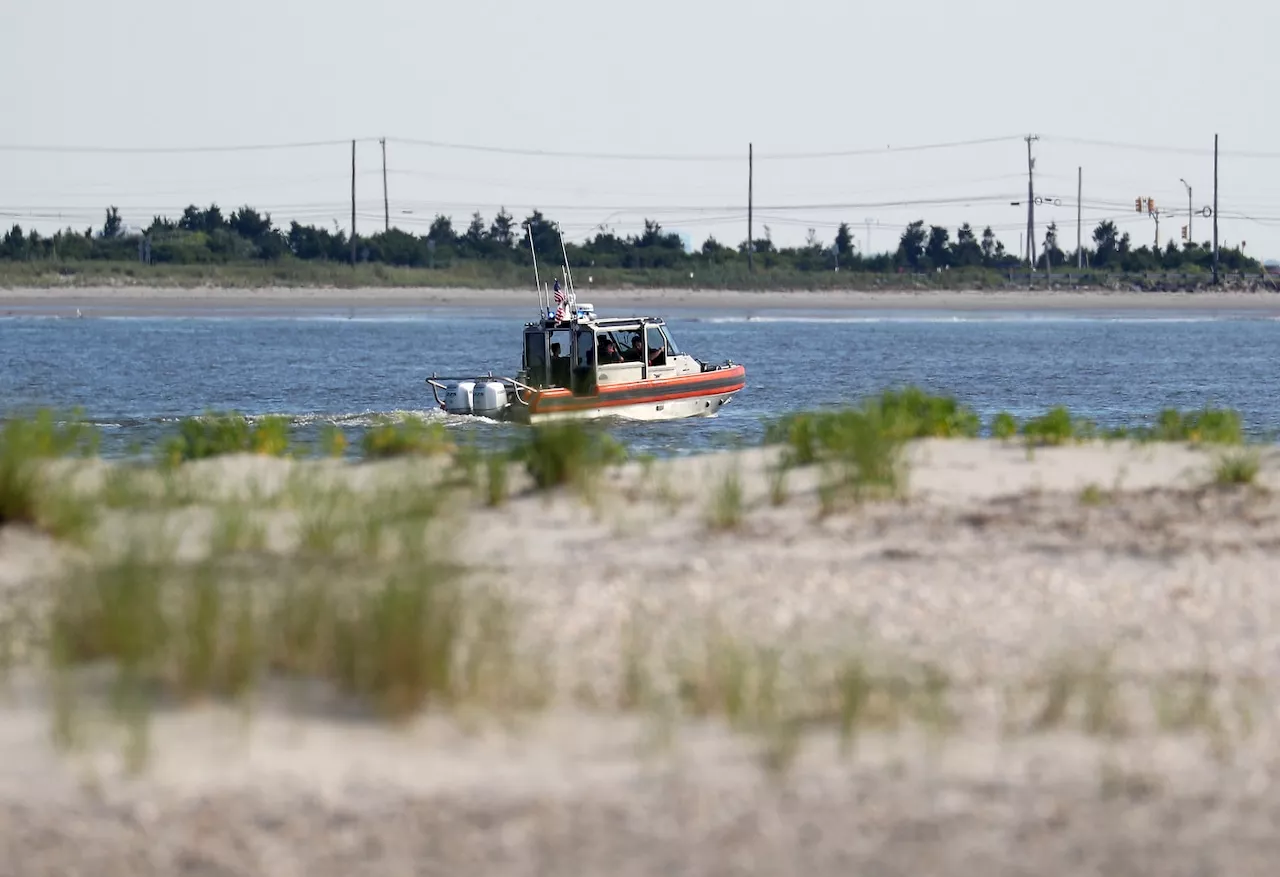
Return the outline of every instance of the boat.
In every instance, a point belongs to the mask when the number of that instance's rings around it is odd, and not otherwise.
[[[536,252],[533,265],[539,297],[539,318],[523,325],[520,369],[514,377],[493,374],[445,377],[434,374],[426,379],[440,409],[448,413],[528,424],[609,417],[642,421],[661,421],[715,415],[745,387],[745,366],[728,359],[721,363],[708,363],[679,348],[665,320],[657,316],[600,317],[592,304],[577,302],[562,235],[566,289],[557,280],[553,291],[538,285]],[[533,253],[532,229],[528,239]]]

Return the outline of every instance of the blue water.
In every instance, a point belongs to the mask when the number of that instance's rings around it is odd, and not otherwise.
[[[1025,417],[1059,403],[1106,426],[1140,423],[1163,407],[1230,406],[1240,410],[1252,435],[1274,434],[1280,427],[1280,321],[1273,316],[1135,311],[1120,313],[777,312],[767,315],[670,309],[663,313],[678,345],[708,362],[730,358],[747,366],[747,388],[715,418],[660,424],[612,423],[609,429],[633,450],[667,456],[759,441],[766,418],[786,411],[847,403],[884,388],[912,383],[957,397],[987,418],[1001,409]],[[0,418],[38,406],[81,410],[103,428],[104,454],[134,452],[171,433],[176,419],[214,409],[291,415],[301,439],[313,438],[324,423],[338,424],[354,443],[377,415],[412,412],[438,417],[425,376],[489,371],[513,375],[518,368],[520,331],[528,310],[492,309],[480,311],[387,311],[164,317],[0,317]],[[497,442],[522,427],[449,416],[448,425]]]

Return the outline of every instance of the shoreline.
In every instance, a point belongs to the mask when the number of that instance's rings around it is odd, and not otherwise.
[[[599,288],[579,290],[578,301],[593,303],[600,312],[671,308],[746,311],[762,310],[899,311],[1157,311],[1236,312],[1280,317],[1280,293],[1239,291],[1151,292],[1084,290],[1021,290],[783,291],[747,291],[665,288],[639,290]],[[422,311],[456,308],[537,309],[532,290],[440,288],[367,288],[275,287],[251,293],[233,288],[125,287],[98,286],[61,289],[15,288],[0,290],[0,317],[62,315],[80,310],[84,316],[158,316],[239,311],[266,312],[407,310]]]

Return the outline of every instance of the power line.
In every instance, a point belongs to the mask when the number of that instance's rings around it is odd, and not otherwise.
[[[538,157],[630,161],[718,162],[741,162],[741,154],[694,154],[628,153],[564,151],[409,138],[388,137],[384,138],[354,138],[359,142],[377,143],[383,140],[418,147]],[[0,151],[8,152],[87,154],[159,154],[216,153],[298,149],[349,145],[351,138],[330,140],[203,146],[116,146],[37,144],[0,144]],[[967,147],[1001,142],[1016,138],[1002,136],[934,143],[810,152],[761,153],[758,157],[764,160],[798,160],[832,158]]]
[[[526,201],[529,208],[544,212],[556,211],[631,212],[655,211],[670,212],[723,212],[743,210],[744,204],[624,204],[538,204],[522,198],[520,202],[490,203],[402,200],[398,203],[408,207],[430,209],[494,210],[520,206]],[[829,210],[982,204],[999,202],[1015,196],[1006,194],[995,194],[861,202],[762,205],[756,209],[765,211]],[[300,203],[264,205],[255,209],[283,211],[293,210],[328,209],[339,202]],[[75,210],[100,211],[100,207],[81,205],[25,205],[9,209],[18,210],[71,212]],[[130,204],[126,202],[116,206],[122,211],[148,212],[170,209],[174,205],[146,204]]]
[[[387,138],[402,144],[422,147],[537,157],[569,158],[597,160],[741,162],[741,154],[679,154],[580,152],[508,147],[406,138]],[[894,152],[908,152],[982,145],[1018,139],[1006,136],[916,145],[822,151],[818,152],[760,153],[755,158],[766,160],[801,160],[872,155]]]
[[[1213,148],[1184,147],[1093,139],[1054,135],[1042,136],[1045,141],[1118,149],[1202,156],[1207,157],[1213,155]],[[1274,152],[1239,150],[1220,150],[1219,155],[1243,158],[1266,159],[1280,159],[1280,152]]]
[[[0,144],[0,152],[69,153],[92,154],[170,154],[193,153],[215,153],[299,149],[350,144],[351,138],[339,140],[307,141],[266,144],[249,144],[210,146],[145,146],[133,147],[111,146],[81,146],[38,144]],[[376,142],[376,138],[356,138],[358,142]]]

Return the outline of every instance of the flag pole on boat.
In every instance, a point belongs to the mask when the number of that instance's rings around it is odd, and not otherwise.
[[[538,296],[539,318],[542,319],[546,316],[549,307],[544,307],[543,298],[543,288],[539,279],[537,262],[532,233],[531,225],[526,225],[526,229],[532,258],[535,277],[535,288]]]

